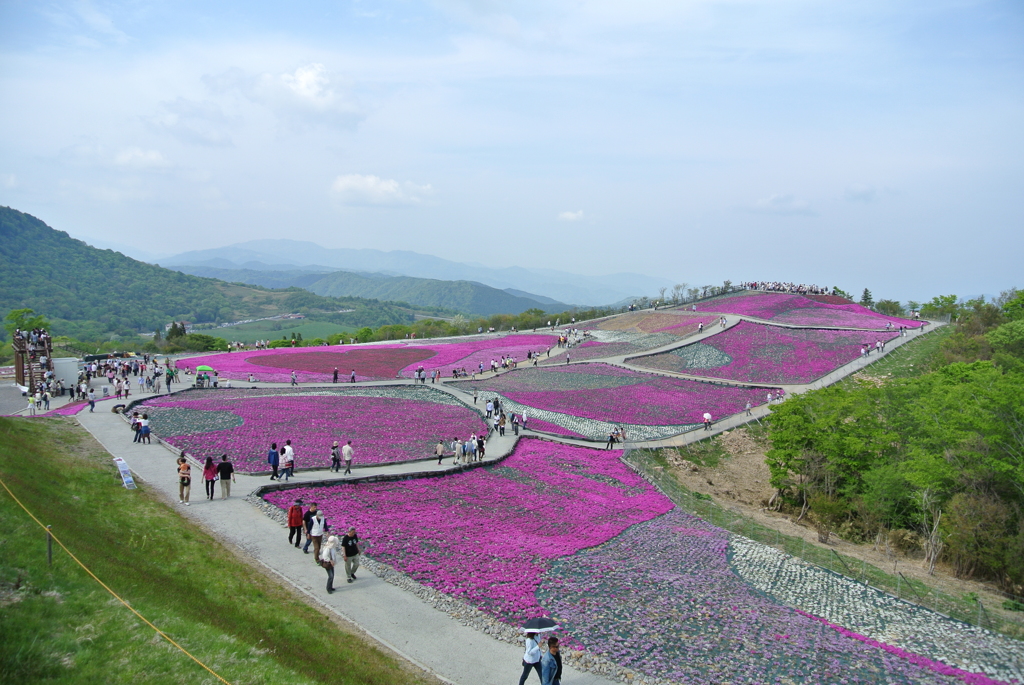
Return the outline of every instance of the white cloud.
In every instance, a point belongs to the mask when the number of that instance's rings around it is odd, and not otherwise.
[[[421,186],[410,182],[402,182],[392,179],[384,179],[374,175],[349,174],[338,176],[334,181],[331,189],[335,196],[345,204],[360,205],[401,205],[416,204],[433,191],[429,184]]]
[[[791,194],[774,194],[768,197],[759,200],[749,209],[754,212],[787,216],[803,215],[808,216],[817,214],[807,201],[799,199]]]
[[[574,212],[572,211],[564,211],[558,214],[558,219],[562,221],[568,221],[572,222],[581,220],[584,215],[583,209]]]
[[[340,77],[331,73],[323,63],[309,63],[290,72],[279,73],[265,72],[256,76],[248,76],[240,69],[234,68],[216,76],[206,76],[203,80],[211,90],[221,93],[236,89],[252,102],[268,107],[279,117],[293,124],[318,123],[352,127],[364,118],[363,112],[356,104],[349,85]]]
[[[210,102],[197,102],[180,97],[175,100],[161,103],[162,113],[149,117],[143,117],[143,121],[156,130],[170,134],[182,142],[197,145],[213,147],[232,147],[233,142],[229,134],[232,125],[238,123],[225,115],[219,106]]]
[[[164,158],[160,152],[156,150],[147,150],[137,147],[130,147],[122,150],[115,156],[114,163],[119,166],[141,169],[162,168],[170,165]]]
[[[857,185],[849,187],[845,190],[844,196],[847,201],[856,202],[866,204],[873,202],[876,198],[878,194],[876,189],[871,186]]]

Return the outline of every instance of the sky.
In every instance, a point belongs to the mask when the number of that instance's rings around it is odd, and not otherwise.
[[[356,0],[275,2],[1,1],[0,6],[0,201],[94,244],[151,258],[260,238],[293,238],[331,247],[411,250],[461,261],[600,274],[630,271],[696,284],[765,279],[813,283],[905,301],[949,293],[972,298],[1024,283],[1024,2],[996,1],[636,1]]]

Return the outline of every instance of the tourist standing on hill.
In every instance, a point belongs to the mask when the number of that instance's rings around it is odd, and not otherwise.
[[[344,475],[348,475],[351,474],[351,465],[354,453],[351,440],[350,439],[342,449],[342,454],[345,464],[345,470]]]
[[[231,483],[235,482],[235,478],[233,465],[228,459],[228,455],[224,453],[221,457],[221,462],[217,464],[217,471],[220,482],[222,499],[226,499],[230,497]]]
[[[344,552],[345,564],[345,569],[348,583],[352,583],[356,578],[356,571],[358,570],[360,563],[359,557],[361,553],[361,547],[359,538],[354,527],[350,527],[340,542]]]
[[[276,443],[272,443],[270,450],[268,451],[267,460],[268,464],[272,467],[272,474],[270,478],[272,480],[278,480],[279,454]]]
[[[341,469],[341,456],[338,441],[334,441],[330,451],[331,459],[331,472],[339,472]]]
[[[519,685],[524,685],[529,675],[531,670],[535,670],[539,678],[543,681],[541,666],[541,651],[534,632],[527,632],[525,638],[525,650],[522,662],[523,671],[519,681]]]
[[[213,500],[215,488],[215,483],[217,479],[217,468],[211,456],[207,456],[203,470],[204,483],[205,487],[205,492],[208,500]]]
[[[184,451],[182,451],[177,461],[177,473],[179,481],[179,503],[188,506],[189,501],[191,478],[191,469],[184,455]]]
[[[294,449],[292,448],[290,439],[285,441],[285,445],[281,449],[281,463],[283,470],[283,474],[286,482],[293,476],[294,462]]]
[[[332,382],[337,384],[339,376],[339,371],[337,367],[335,367],[333,373],[333,377]]]
[[[319,563],[327,571],[327,579],[326,590],[328,594],[332,594],[334,590],[333,586],[337,553],[336,548],[338,539],[333,535],[327,538],[327,542],[319,556]]]

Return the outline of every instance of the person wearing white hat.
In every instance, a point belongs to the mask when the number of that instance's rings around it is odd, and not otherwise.
[[[320,553],[320,562],[327,572],[327,583],[326,588],[328,595],[334,592],[333,581],[334,583],[335,564],[337,556],[336,548],[338,540],[336,536],[332,535],[328,537],[326,543]]]

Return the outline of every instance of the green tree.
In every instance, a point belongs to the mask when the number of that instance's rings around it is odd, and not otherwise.
[[[876,303],[875,307],[875,311],[890,316],[902,316],[904,312],[902,305],[897,301],[889,299],[883,299]]]
[[[51,325],[43,315],[36,314],[33,309],[29,308],[12,309],[5,317],[5,322],[4,327],[12,340],[16,330],[30,330],[38,328],[43,328],[50,330]]]
[[[867,288],[865,288],[860,299],[859,304],[868,308],[872,308],[874,306],[874,302],[873,297],[871,291]]]
[[[1024,291],[1020,291],[1013,289],[1006,294],[1009,296],[1005,303],[1002,305],[1002,309],[1008,319],[1015,321],[1024,319]]]
[[[1002,325],[987,333],[985,337],[992,349],[992,359],[997,366],[1009,371],[1024,371],[1024,319],[1018,319]]]
[[[842,297],[851,301],[853,301],[852,295],[844,290],[837,286],[833,286],[833,291],[836,296]]]
[[[926,318],[934,318],[944,316],[956,317],[960,310],[959,300],[956,295],[934,296],[931,301],[923,305],[920,310],[922,315]]]

